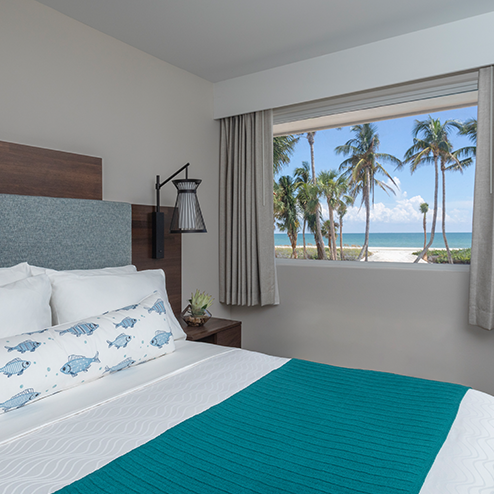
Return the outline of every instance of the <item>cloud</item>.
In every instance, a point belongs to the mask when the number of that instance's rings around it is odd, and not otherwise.
[[[379,231],[380,227],[388,231],[393,231],[393,225],[399,225],[400,229],[405,228],[418,231],[422,230],[423,215],[420,211],[420,205],[426,201],[419,195],[409,198],[407,192],[401,189],[401,183],[398,177],[393,177],[396,187],[389,178],[385,183],[395,189],[396,195],[390,194],[390,202],[386,204],[382,202],[375,203],[371,210],[371,226],[374,231]],[[465,226],[471,224],[473,200],[453,201],[447,203],[446,225],[448,230],[455,225]],[[365,205],[360,205],[361,197],[359,197],[355,206],[349,207],[343,222],[350,228],[362,230],[365,225]],[[326,202],[321,200],[322,217],[323,221],[329,218],[328,208]],[[429,203],[429,210],[427,214],[427,224],[430,229],[433,213],[433,204]],[[441,225],[442,207],[438,208],[436,231],[440,231]]]
[[[419,208],[420,204],[424,202],[423,198],[419,195],[407,199],[406,192],[401,194],[396,200],[394,205],[390,207],[381,202],[375,203],[371,211],[371,222],[386,223],[416,223],[422,221],[422,215]],[[355,206],[348,209],[347,215],[345,216],[346,222],[365,222],[365,206],[360,207]]]

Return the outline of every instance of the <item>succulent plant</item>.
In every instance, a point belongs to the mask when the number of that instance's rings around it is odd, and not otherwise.
[[[213,304],[213,298],[209,295],[204,292],[200,292],[197,289],[196,292],[192,294],[189,300],[190,305],[190,309],[193,316],[200,316],[204,315],[206,310]]]

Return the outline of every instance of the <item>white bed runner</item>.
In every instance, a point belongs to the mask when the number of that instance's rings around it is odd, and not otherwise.
[[[476,390],[469,390],[463,399],[456,418],[451,428],[450,432],[433,465],[419,494],[494,494],[494,397]]]
[[[39,494],[51,493],[99,468],[113,459],[139,446],[186,419],[222,401],[286,362],[284,359],[246,351],[190,342],[184,342],[174,354],[135,368],[137,372],[125,376],[131,369],[121,373],[118,380],[103,382],[111,376],[35,403],[23,409],[5,414],[0,418],[9,417],[9,427],[0,419],[0,462],[0,492],[7,494]],[[494,397],[470,389],[466,394],[450,433],[425,482],[420,494],[494,494]],[[32,419],[38,416],[34,410],[37,405],[44,403],[43,417],[54,414],[51,425],[42,427]],[[131,382],[133,393],[124,393],[122,381]],[[98,406],[97,402],[111,389],[111,399]],[[175,354],[174,361],[166,361]]]

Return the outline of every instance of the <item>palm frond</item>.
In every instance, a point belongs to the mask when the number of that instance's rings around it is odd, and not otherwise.
[[[290,159],[293,154],[296,143],[299,141],[300,137],[295,135],[290,135],[286,136],[277,136],[273,138],[273,172],[275,175],[279,173],[283,167],[290,163]]]

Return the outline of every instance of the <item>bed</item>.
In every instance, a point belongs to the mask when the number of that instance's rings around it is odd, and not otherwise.
[[[48,330],[44,320],[28,334],[11,333],[0,350],[0,394],[14,389],[36,367],[46,366],[37,352],[53,341],[60,355],[57,376],[45,373],[65,390],[33,396],[42,389],[29,388],[28,382],[0,403],[0,441],[0,492],[5,493],[186,493],[301,493],[486,493],[494,492],[494,397],[460,386],[374,372],[339,368],[185,340],[171,321],[180,307],[176,262],[179,252],[171,253],[173,267],[165,265],[166,283],[144,246],[148,209],[136,221],[134,206],[106,204],[98,197],[76,204],[67,224],[78,224],[77,215],[87,207],[99,209],[92,216],[101,219],[107,213],[122,218],[121,225],[109,237],[122,236],[122,250],[114,263],[101,257],[109,248],[89,253],[83,240],[67,243],[58,255],[50,243],[38,251],[33,261],[32,227],[28,235],[15,225],[24,224],[18,212],[57,211],[57,199],[37,197],[35,188],[31,196],[1,196],[3,214],[1,230],[9,229],[0,246],[0,266],[18,264],[13,274],[26,277],[7,284],[40,283],[46,289],[49,283],[51,306],[46,314],[47,297],[40,297],[39,306],[55,326]],[[104,363],[118,351],[124,356],[131,346],[124,337],[145,334],[133,331],[142,322],[141,315],[146,317],[146,351],[156,351],[120,368]],[[108,295],[109,287],[128,279],[135,299],[124,304]],[[43,239],[68,236],[59,230],[61,219],[55,233],[45,234],[52,222],[40,229]],[[79,304],[71,303],[81,291],[95,296]],[[77,362],[86,345],[92,345],[89,361]],[[8,367],[9,354],[30,365],[15,362]],[[128,265],[136,259],[142,270],[138,272]],[[37,271],[23,261],[51,270]],[[171,334],[165,343],[153,339]],[[166,304],[165,319],[158,300]],[[140,248],[129,250],[139,238]],[[27,319],[19,327],[37,322]],[[37,225],[47,213],[33,221]],[[117,271],[103,269],[111,264]]]

